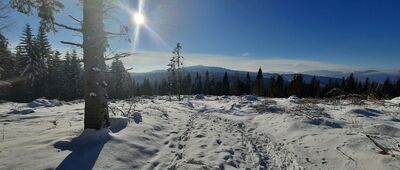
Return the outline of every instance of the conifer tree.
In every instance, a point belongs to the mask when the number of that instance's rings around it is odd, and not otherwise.
[[[279,97],[280,98],[285,97],[285,93],[284,80],[282,75],[278,75],[276,79],[276,83],[277,93],[275,97]]]
[[[0,33],[0,80],[5,80],[10,78],[15,77],[15,65],[14,67],[15,61],[14,59],[11,55],[11,53],[9,49],[8,50],[9,43],[7,39]]]
[[[205,95],[209,95],[210,93],[210,81],[208,69],[205,74],[204,87],[203,85],[204,89],[203,87],[204,93]]]
[[[249,72],[248,71],[246,75],[245,90],[245,94],[249,95],[250,93],[251,95],[251,81]]]
[[[263,96],[265,95],[264,78],[262,71],[262,70],[263,69],[259,68],[256,78],[255,83],[254,81],[253,93],[258,96]]]
[[[145,95],[149,96],[153,95],[152,86],[149,79],[147,78],[145,78],[141,87],[141,91],[143,95]]]
[[[318,80],[317,79],[315,75],[312,78],[312,79],[309,85],[309,94],[307,94],[311,97],[314,97],[315,98],[319,96],[320,90],[320,81]]]
[[[188,73],[185,78],[184,83],[184,90],[185,88],[184,92],[187,96],[188,95],[192,94],[192,78],[190,74],[191,73]]]
[[[61,54],[59,51],[56,51],[52,56],[51,54],[47,61],[47,76],[45,84],[46,84],[46,96],[50,98],[60,98],[60,92],[62,85],[61,80],[62,82],[62,75],[63,75],[61,67],[62,66],[60,58]]]
[[[159,87],[160,90],[159,91],[160,95],[167,95],[168,93],[168,84],[166,79],[162,79],[160,85],[160,89]]]
[[[299,97],[304,97],[305,95],[305,86],[304,82],[303,75],[299,74],[295,74],[297,75],[294,75],[293,80],[290,82],[289,87],[289,91],[291,95],[295,95]]]
[[[222,95],[229,95],[230,93],[230,84],[227,72],[225,72],[222,82]]]
[[[168,71],[170,74],[168,78],[168,79],[170,86],[170,94],[177,94],[178,98],[178,100],[181,100],[181,95],[182,91],[181,87],[182,83],[181,80],[182,80],[183,60],[183,56],[181,56],[181,53],[182,47],[179,42],[177,45],[173,51],[173,56],[170,60],[170,62],[168,65]]]
[[[391,81],[389,77],[387,78],[386,78],[382,86],[382,92],[384,95],[383,97],[387,98],[390,97],[394,97],[393,94],[393,86]]]
[[[194,94],[203,94],[203,86],[201,76],[197,71],[196,74],[196,75],[194,83],[194,89],[193,87],[194,91]]]
[[[356,81],[353,73],[351,73],[349,77],[346,79],[345,86],[345,91],[349,93],[356,93],[357,86],[357,82]]]
[[[215,77],[213,74],[210,81],[209,93],[212,95],[216,95],[216,86]]]
[[[111,98],[120,99],[128,98],[130,93],[130,88],[131,88],[130,84],[132,84],[132,81],[122,62],[119,58],[120,57],[115,57],[112,63],[111,64],[110,78],[108,85],[109,91],[109,95]]]
[[[241,81],[238,72],[235,77],[237,77],[234,79],[236,79],[233,84],[232,93],[234,95],[239,96],[245,93],[245,84]]]
[[[24,78],[27,92],[27,98],[30,100],[41,96],[38,95],[43,94],[43,85],[40,83],[43,83],[43,77],[45,73],[44,63],[42,59],[38,53],[38,49],[35,44],[35,40],[30,25],[27,24],[23,32],[22,36],[20,40],[21,41],[16,50],[17,52],[18,65],[20,69],[20,75]]]
[[[0,99],[3,99],[12,100],[11,96],[13,91],[12,92],[13,83],[15,83],[11,80],[16,77],[15,70],[15,58],[11,56],[11,52],[8,49],[8,41],[0,32],[0,81],[7,81],[7,83],[1,83],[0,88]]]

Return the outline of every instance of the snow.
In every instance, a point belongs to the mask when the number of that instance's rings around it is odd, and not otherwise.
[[[397,98],[394,98],[390,100],[387,101],[395,104],[400,104],[400,97],[395,97]]]
[[[82,100],[63,102],[63,105],[30,107],[25,103],[0,103],[0,169],[172,169],[371,169],[400,169],[400,154],[393,150],[393,156],[381,154],[379,148],[365,136],[370,134],[383,145],[393,149],[399,149],[400,133],[400,107],[391,101],[364,101],[364,105],[355,105],[345,100],[336,101],[305,99],[289,99],[267,98],[243,96],[206,96],[201,100],[196,100],[196,96],[184,96],[183,101],[170,101],[164,96],[152,96],[143,98],[137,103],[131,118],[115,115],[110,117],[111,125],[110,129],[94,130],[83,130],[83,120],[84,104]],[[116,101],[111,104],[125,111],[129,110],[129,101]],[[34,111],[25,114],[23,110]]]

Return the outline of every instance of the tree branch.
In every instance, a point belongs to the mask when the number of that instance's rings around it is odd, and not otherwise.
[[[78,43],[76,43],[65,41],[59,41],[63,44],[75,46],[82,48],[83,48],[83,45]]]
[[[82,25],[83,22],[80,20],[79,20],[71,15],[68,15],[68,16]]]
[[[83,32],[81,28],[76,28],[72,27],[62,24],[58,23],[54,23],[55,25],[69,30],[79,32]]]
[[[127,57],[132,55],[139,54],[137,53],[119,53],[121,54],[117,54],[113,57],[105,58],[105,60],[110,60],[114,59]]]

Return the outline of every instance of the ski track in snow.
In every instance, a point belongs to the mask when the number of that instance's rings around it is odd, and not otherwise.
[[[11,110],[16,108],[20,110],[29,109],[26,104],[6,103],[0,104],[0,120],[3,130],[0,145],[0,169],[167,169],[171,170],[198,169],[300,169],[400,169],[400,156],[394,157],[378,154],[378,149],[365,138],[364,133],[376,133],[385,134],[389,142],[399,140],[399,110],[397,103],[386,105],[379,105],[372,103],[362,106],[352,105],[344,102],[340,105],[317,104],[303,105],[288,99],[254,99],[254,97],[208,97],[196,101],[190,96],[182,101],[168,101],[166,97],[146,98],[136,106],[143,118],[143,122],[137,123],[120,116],[112,116],[112,127],[108,130],[92,132],[85,130],[82,134],[83,122],[83,102],[64,102],[63,106],[34,108],[34,113],[10,114]],[[123,101],[116,101],[111,104],[127,111],[128,104]],[[354,159],[352,160],[337,151],[338,149]],[[397,102],[397,99],[388,102]]]

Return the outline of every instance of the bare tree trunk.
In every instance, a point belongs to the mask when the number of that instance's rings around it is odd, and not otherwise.
[[[97,129],[108,127],[110,125],[109,120],[108,106],[107,103],[106,94],[105,69],[106,69],[104,56],[106,44],[106,36],[104,31],[103,16],[103,0],[84,0],[83,9],[83,39],[84,71],[84,78],[85,76],[84,87],[85,91],[84,93],[85,105],[84,128]]]

